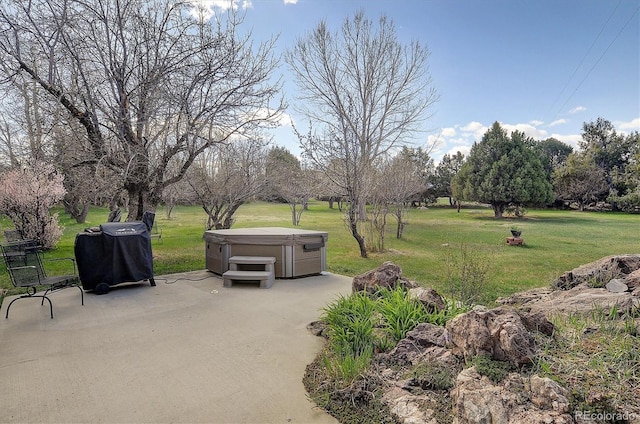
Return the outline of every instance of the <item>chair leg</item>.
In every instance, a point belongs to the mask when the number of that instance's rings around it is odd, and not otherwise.
[[[82,288],[78,285],[74,284],[73,286],[78,288],[80,290],[81,294],[81,304],[84,305],[84,292]],[[53,290],[52,288],[48,288],[44,293],[43,300],[42,298],[41,305],[45,304],[44,303],[44,299],[47,294],[51,292],[53,292]]]
[[[9,312],[10,308],[14,302],[20,299],[25,299],[37,297],[41,297],[43,298],[42,303],[43,304],[45,298],[49,303],[51,320],[52,319],[54,318],[53,313],[53,309],[51,300],[46,296],[42,295],[43,296],[25,295],[14,299],[10,302],[7,308],[5,319],[8,319]]]
[[[84,290],[78,285],[74,286],[76,287],[80,290],[81,294],[81,303],[84,307]]]

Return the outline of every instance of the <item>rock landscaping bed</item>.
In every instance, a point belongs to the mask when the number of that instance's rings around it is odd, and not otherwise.
[[[424,322],[418,324],[388,350],[377,348],[368,363],[357,376],[347,379],[338,378],[329,365],[332,330],[321,321],[310,326],[315,334],[327,338],[327,347],[307,369],[303,382],[312,399],[343,423],[523,423],[640,423],[640,255],[621,255],[608,257],[565,273],[548,288],[532,290],[498,300],[495,309],[478,306],[454,317],[448,317],[445,324]],[[447,308],[447,302],[431,289],[421,288],[402,276],[400,268],[393,263],[386,263],[377,269],[354,278],[353,291],[375,297],[378,289],[405,288],[413,299],[419,299],[432,314]]]

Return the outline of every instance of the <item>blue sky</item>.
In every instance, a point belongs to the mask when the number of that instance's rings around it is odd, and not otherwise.
[[[612,122],[619,133],[640,132],[640,3],[636,0],[325,0],[236,0],[234,6],[246,11],[245,27],[251,28],[256,42],[278,34],[278,54],[292,47],[295,41],[309,32],[323,19],[335,30],[358,10],[364,10],[368,18],[375,20],[383,13],[394,21],[400,41],[417,40],[431,51],[429,66],[433,82],[440,98],[431,111],[432,117],[424,123],[424,131],[411,140],[414,146],[428,147],[436,143],[432,155],[437,161],[444,153],[467,152],[474,141],[478,141],[493,122],[498,121],[508,130],[518,129],[538,140],[553,137],[575,146],[580,137],[583,123],[602,117]],[[297,140],[283,118],[285,125],[274,131],[274,142],[298,154]],[[290,106],[295,102],[295,85],[283,60],[280,71],[284,82],[284,93]],[[229,4],[227,0],[203,0],[216,10]],[[287,116],[303,127],[305,119],[290,108]]]

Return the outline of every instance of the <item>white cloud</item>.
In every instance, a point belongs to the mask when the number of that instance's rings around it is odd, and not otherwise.
[[[467,157],[471,149],[471,145],[467,145],[463,146],[458,146],[450,148],[446,153],[452,156],[457,154],[457,152],[463,153],[465,157]]]
[[[276,110],[272,109],[265,108],[261,108],[256,110],[251,119],[261,119],[266,121],[278,127],[291,127],[293,120],[292,116],[284,112],[280,112],[276,113]]]
[[[460,128],[463,132],[463,136],[471,139],[471,143],[477,140],[480,140],[484,134],[490,128],[476,121],[473,121],[465,125]]]
[[[437,149],[440,144],[442,144],[441,136],[440,134],[436,135],[431,134],[427,137],[426,144],[428,146],[433,146],[434,149]]]
[[[473,121],[462,127],[461,128],[462,131],[469,132],[476,132],[478,129],[485,128],[481,123],[474,121]]]
[[[560,125],[564,124],[568,122],[568,120],[564,119],[559,119],[554,121],[549,124],[549,127],[554,127],[552,126]]]
[[[233,9],[233,10],[238,9],[240,0],[189,0],[193,7],[191,11],[191,15],[200,20],[208,20],[217,13],[216,11],[224,12]],[[243,0],[239,8],[247,9],[253,7],[251,0]]]
[[[619,131],[624,133],[628,133],[634,131],[640,131],[640,117],[633,119],[630,121],[625,122],[623,121],[618,121],[614,122],[614,127]]]
[[[446,127],[448,128],[443,128],[441,131],[441,136],[446,137],[452,137],[456,135],[456,131],[455,128],[451,127]]]
[[[577,148],[578,144],[582,139],[582,137],[580,134],[576,134],[564,135],[554,133],[549,136],[553,138],[554,138],[575,148]]]
[[[287,4],[297,4],[298,0],[284,0],[284,4],[286,5]]]
[[[587,109],[587,108],[583,106],[577,106],[569,111],[569,114],[574,114],[588,110]]]
[[[537,120],[533,120],[529,122],[532,126],[537,127],[542,125],[545,123],[542,121]]]
[[[534,126],[530,124],[509,124],[501,123],[501,125],[507,132],[509,134],[516,130],[522,132],[526,134],[526,136],[531,137],[538,140],[547,138],[547,133],[545,130],[539,129]]]
[[[276,121],[280,127],[292,127],[292,125],[294,121],[292,116],[284,112],[282,112],[279,116]]]

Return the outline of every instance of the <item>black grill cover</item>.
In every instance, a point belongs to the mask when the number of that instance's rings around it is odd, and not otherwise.
[[[89,232],[81,233],[76,236],[75,251],[79,275],[84,289],[89,290],[94,289],[98,284],[103,283],[114,285],[124,282],[134,282],[153,279],[153,262],[150,235],[145,222],[125,222],[123,223],[107,223],[100,225],[100,232]]]

